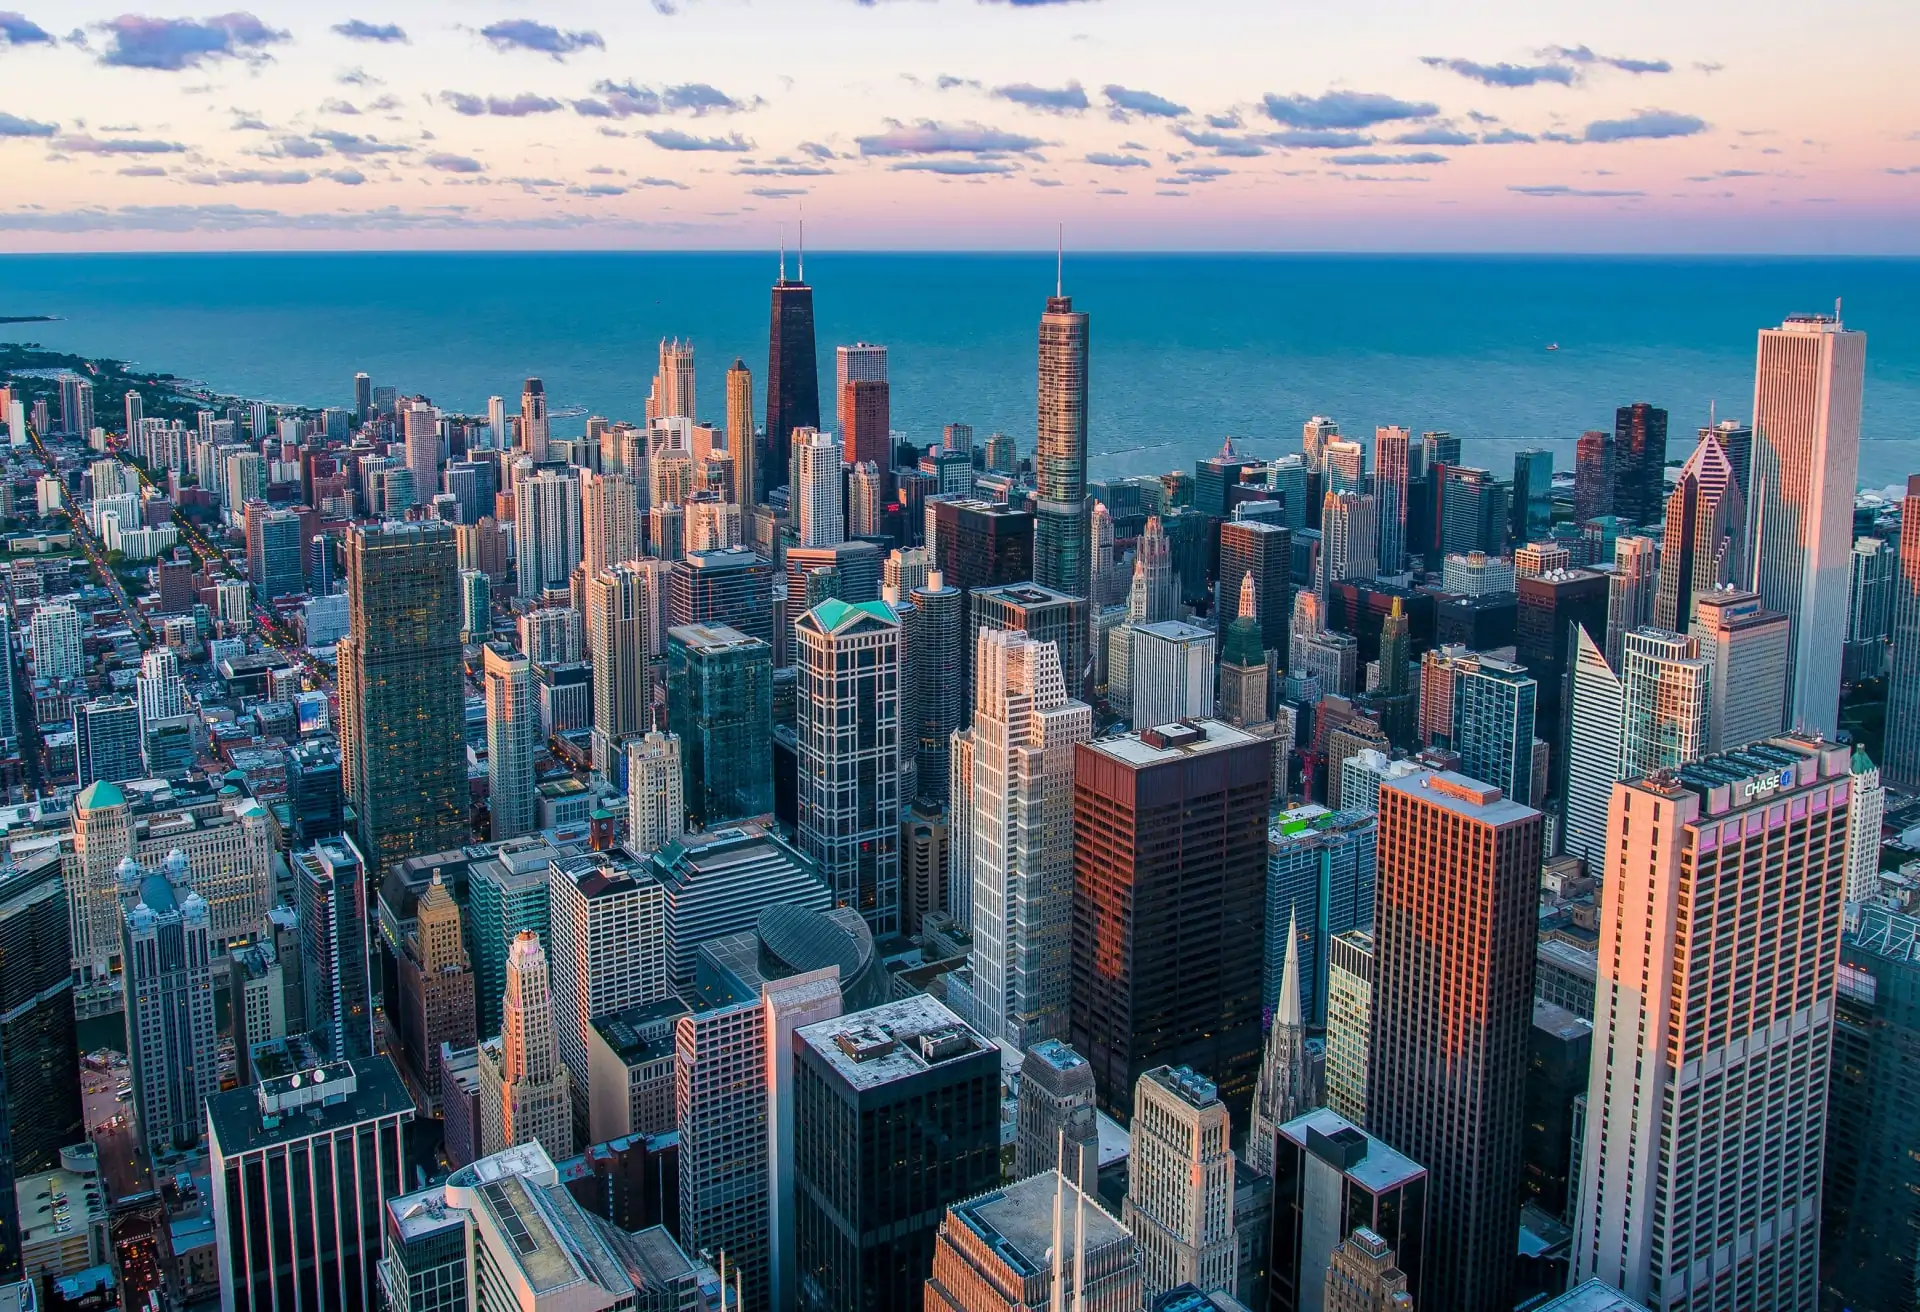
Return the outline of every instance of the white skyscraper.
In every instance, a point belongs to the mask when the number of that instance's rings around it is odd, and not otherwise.
[[[1570,718],[1562,822],[1562,850],[1587,862],[1597,872],[1605,858],[1607,808],[1620,773],[1626,688],[1584,626],[1574,626],[1575,651],[1570,676]]]
[[[1848,747],[1816,740],[1777,737],[1658,777],[1616,785],[1610,809],[1600,915],[1599,981],[1573,1255],[1574,1281],[1597,1277],[1657,1311],[1726,1312],[1757,1307],[1807,1312],[1819,1306],[1818,1256],[1824,1143],[1851,777]]]
[[[141,661],[141,672],[136,681],[137,699],[143,724],[187,714],[189,699],[180,670],[177,650],[161,645],[144,654]]]
[[[1692,632],[1700,641],[1701,655],[1711,664],[1707,751],[1713,753],[1727,751],[1781,732],[1788,693],[1787,670],[1791,630],[1786,616],[1765,608],[1758,593],[1724,589],[1698,594],[1694,600]]]
[[[843,432],[848,428],[848,418],[842,403],[846,383],[864,381],[887,382],[889,377],[887,346],[861,342],[850,345],[841,345],[836,348],[836,373],[834,391],[836,402],[836,426]]]
[[[193,890],[187,858],[176,851],[159,867],[143,867],[132,857],[123,858],[118,870],[124,914],[122,947],[129,1058],[135,1117],[142,1144],[154,1159],[169,1158],[202,1143],[205,1100],[220,1089],[208,904]]]
[[[1211,631],[1180,620],[1133,626],[1129,671],[1134,725],[1142,728],[1213,714],[1215,689],[1214,636]]]
[[[661,418],[696,418],[694,352],[693,342],[662,338],[659,345],[659,362],[646,412],[649,420]]]
[[[593,669],[593,766],[604,778],[615,778],[623,742],[650,728],[651,686],[649,667],[659,623],[658,606],[653,594],[661,576],[642,568],[643,561],[616,565],[586,580],[587,650]]]
[[[1234,1290],[1238,1261],[1238,1237],[1234,1225],[1234,1158],[1229,1146],[1231,1119],[1212,1082],[1188,1068],[1160,1066],[1143,1073],[1135,1085],[1129,1156],[1129,1181],[1122,1219],[1139,1244],[1146,1305],[1181,1283],[1191,1283],[1204,1292]]]
[[[538,702],[529,657],[501,643],[487,643],[482,656],[486,711],[491,838],[497,840],[516,837],[536,829],[534,759],[541,740]]]
[[[1869,899],[1878,890],[1882,831],[1886,808],[1886,797],[1879,771],[1863,748],[1855,746],[1850,765],[1853,780],[1847,832],[1847,865],[1844,896],[1849,903]]]
[[[407,404],[401,413],[405,466],[412,473],[416,499],[420,503],[428,502],[440,486],[441,460],[440,455],[439,416],[432,406],[422,401],[414,401]]]
[[[1324,599],[1330,585],[1338,581],[1374,579],[1380,571],[1377,513],[1374,496],[1351,491],[1328,492],[1323,500],[1319,590]]]
[[[681,739],[677,734],[654,730],[628,741],[628,849],[638,856],[650,855],[685,833],[685,812],[683,786]]]
[[[1035,642],[1022,632],[982,630],[977,639],[971,814],[969,820],[973,942],[970,960],[978,1028],[1021,1049],[1044,1038],[1064,1038],[1069,996],[1072,895],[1072,810],[1074,745],[1092,738],[1092,708],[1067,696],[1056,644]]]
[[[793,456],[796,477],[794,505],[801,546],[831,546],[846,540],[842,479],[843,452],[841,442],[829,433],[796,429]]]
[[[509,947],[506,963],[506,985],[502,1001],[502,1033],[479,1044],[479,1152],[486,1157],[520,1144],[538,1142],[550,1157],[565,1161],[573,1152],[572,1095],[570,1074],[559,1058],[557,1026],[549,983],[549,962],[536,934],[522,930]]]
[[[1760,331],[1754,402],[1751,483],[1755,587],[1768,608],[1786,614],[1790,625],[1788,725],[1831,735],[1836,729],[1842,666],[1842,637],[1846,631],[1851,546],[1866,342],[1864,333],[1845,330],[1837,315],[1790,315],[1780,328]]]
[[[584,474],[582,478],[582,558],[590,577],[615,564],[638,558],[642,553],[642,518],[637,487],[632,477],[625,474]]]
[[[34,672],[37,677],[58,680],[73,678],[83,673],[85,666],[82,642],[83,622],[74,606],[65,602],[55,602],[39,607],[34,613],[29,630]]]
[[[510,444],[510,427],[504,398],[496,395],[488,397],[488,415],[492,449],[499,451],[506,451]]]
[[[534,599],[550,588],[565,587],[583,552],[582,506],[579,482],[573,470],[548,467],[521,473],[514,483],[515,515],[514,527],[515,565],[519,596]]]

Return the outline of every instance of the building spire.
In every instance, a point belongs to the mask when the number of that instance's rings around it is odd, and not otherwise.
[[[1057,239],[1056,287],[1056,299],[1063,297],[1064,235],[1064,222],[1058,224]]]
[[[798,223],[798,256],[797,279],[800,283],[805,284],[804,265],[804,202],[800,203],[800,217]]]
[[[1237,618],[1257,619],[1257,611],[1253,572],[1249,569],[1244,575],[1239,594],[1237,614]],[[1397,597],[1393,603],[1397,607],[1399,603]]]
[[[1276,1028],[1283,1024],[1299,1027],[1304,1025],[1300,993],[1297,923],[1297,914],[1290,910],[1287,950],[1284,961],[1281,987],[1277,1003],[1274,1023]]]
[[[786,252],[785,232],[784,221],[780,225],[779,267],[778,284],[784,284],[786,280],[785,270]]]

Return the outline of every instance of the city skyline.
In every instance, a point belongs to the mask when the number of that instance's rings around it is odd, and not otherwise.
[[[0,212],[0,233],[12,249],[769,247],[783,222],[795,247],[804,208],[819,248],[1033,248],[1060,221],[1081,249],[1918,250],[1920,97],[1897,76],[1908,41],[1893,7],[1852,0],[1817,26],[1782,0],[1751,7],[1732,31],[1704,4],[1563,19],[1508,0],[1461,14],[1384,0],[1369,15],[1300,16],[1219,0],[1191,8],[1173,28],[1147,0],[912,5],[821,0],[754,10],[735,0],[663,0],[645,9],[576,2],[533,18],[478,12],[452,18],[417,2],[374,13],[335,2],[315,11],[276,1],[212,19],[27,6],[1,26],[0,152],[32,197]],[[1821,96],[1783,98],[1778,87],[1811,83]]]

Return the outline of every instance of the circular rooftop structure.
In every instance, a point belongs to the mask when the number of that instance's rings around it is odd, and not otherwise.
[[[761,911],[756,923],[761,972],[766,979],[777,979],[833,965],[838,967],[841,992],[848,1012],[885,1001],[885,975],[878,963],[871,931],[859,913],[842,907],[825,913],[791,905],[775,905]],[[867,1000],[877,989],[878,997]]]

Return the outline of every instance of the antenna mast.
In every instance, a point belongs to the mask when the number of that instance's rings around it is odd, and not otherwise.
[[[1064,232],[1064,222],[1058,224],[1057,241],[1056,289],[1056,298],[1062,297],[1063,293]]]
[[[799,205],[800,215],[798,226],[798,263],[797,278],[800,283],[805,284],[804,267],[804,201]]]
[[[784,221],[780,225],[780,249],[778,282],[782,284],[786,282],[785,271],[786,244],[785,240]]]

